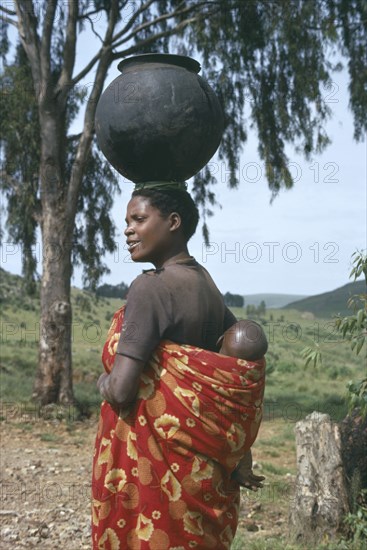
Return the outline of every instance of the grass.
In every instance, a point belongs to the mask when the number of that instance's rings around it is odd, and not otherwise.
[[[248,540],[248,534],[238,533],[232,543],[231,550],[311,550],[309,545],[297,545],[287,542],[285,538],[282,537],[278,538],[270,537],[266,539],[252,540]],[[364,541],[357,543],[355,543],[351,546],[349,541],[341,540],[331,543],[318,545],[312,547],[312,550],[365,550],[366,546]]]
[[[269,473],[273,474],[277,476],[282,476],[288,473],[288,469],[284,468],[285,467],[274,466],[272,463],[262,462],[262,469],[265,473]]]
[[[286,543],[282,540],[274,538],[270,538],[266,540],[248,540],[248,536],[242,533],[238,533],[235,538],[231,546],[231,550],[300,550],[300,546],[294,546]]]
[[[24,299],[27,306],[25,310],[18,301],[18,296],[22,294],[20,286],[21,279],[11,275],[9,281],[5,280],[6,299],[2,301],[1,312],[1,354],[0,377],[0,398],[7,403],[18,402],[27,403],[31,401],[33,382],[38,360],[39,324],[39,299],[27,297]],[[71,297],[73,310],[72,339],[73,380],[76,401],[81,411],[93,411],[98,408],[101,400],[95,384],[102,371],[101,354],[104,342],[113,314],[122,304],[120,300],[114,299],[96,298],[86,292],[73,288]],[[18,292],[13,291],[18,287]]]
[[[285,538],[286,524],[278,529],[279,535],[251,533],[246,529],[246,521],[255,521],[260,524],[268,518],[270,531],[280,516],[287,519],[296,468],[294,430],[295,423],[314,410],[328,413],[336,422],[346,415],[346,385],[349,380],[361,378],[364,371],[363,358],[352,355],[349,344],[334,336],[329,319],[306,320],[299,312],[291,310],[269,310],[261,321],[269,341],[269,351],[267,355],[268,374],[265,393],[264,416],[259,435],[253,450],[256,473],[266,476],[264,488],[257,493],[242,492],[241,521],[231,550],[300,550],[301,546],[289,543]],[[0,395],[2,402],[0,417],[3,421],[16,417],[22,430],[32,432],[42,440],[54,445],[64,444],[60,435],[45,429],[44,433],[36,433],[36,423],[29,422],[29,418],[64,421],[68,435],[72,436],[73,445],[84,446],[84,437],[75,421],[98,412],[101,400],[95,384],[102,370],[101,352],[113,313],[122,305],[119,299],[93,298],[90,294],[76,289],[72,289],[73,323],[72,357],[73,361],[73,385],[77,406],[65,410],[57,406],[41,411],[31,402],[32,386],[37,365],[39,330],[39,304],[37,298],[17,299],[21,291],[14,292],[17,283],[7,285],[9,295],[2,305],[2,324],[0,378]],[[323,366],[318,368],[305,367],[301,352],[304,347],[319,345],[323,352]],[[316,550],[344,550],[346,542],[320,547]],[[244,317],[244,310],[233,308],[236,317]],[[253,509],[255,502],[261,506],[257,510]]]
[[[293,424],[314,410],[329,414],[336,421],[341,420],[347,412],[346,395],[346,384],[352,378],[363,377],[363,360],[350,353],[349,343],[343,341],[333,333],[330,319],[307,320],[302,317],[301,313],[293,310],[269,310],[261,321],[269,342],[269,350],[267,356],[268,372],[265,396],[264,419],[282,418]],[[94,411],[99,407],[100,399],[95,384],[102,370],[101,353],[112,315],[123,303],[117,299],[95,298],[89,293],[72,288],[73,324],[72,339],[73,381],[76,400],[81,411]],[[26,298],[27,309],[22,309],[16,298],[12,295],[2,304],[2,343],[0,396],[2,400],[28,402],[31,398],[34,375],[37,365],[39,330],[39,298]],[[321,368],[305,367],[301,352],[304,347],[319,345],[323,352],[323,364]],[[239,317],[244,317],[244,309],[233,308],[233,312]]]
[[[269,342],[269,350],[267,355],[268,373],[265,400],[268,414],[295,420],[317,407],[322,408],[321,412],[330,412],[334,418],[342,417],[345,411],[346,382],[351,378],[356,378],[363,373],[363,360],[352,355],[349,344],[334,333],[332,319],[305,319],[300,312],[293,310],[270,310],[260,319]],[[26,400],[31,397],[33,378],[37,363],[39,335],[39,295],[32,298],[24,294],[21,278],[2,271],[2,303],[1,316],[2,320],[1,391],[2,398]],[[75,394],[82,404],[94,407],[99,400],[94,384],[101,370],[101,352],[113,314],[123,303],[119,299],[96,297],[87,292],[73,288],[71,294],[73,313],[72,342],[73,373]],[[304,347],[319,345],[323,352],[323,368],[304,367],[301,351]],[[233,307],[234,314],[239,318],[245,317],[245,309]]]
[[[40,436],[39,435],[41,441],[49,442],[53,443],[57,443],[61,442],[60,437],[53,433],[41,433]]]

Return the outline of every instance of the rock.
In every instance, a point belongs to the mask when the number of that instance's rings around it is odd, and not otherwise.
[[[44,523],[38,527],[38,532],[41,538],[46,539],[50,536],[50,530],[48,526]]]
[[[259,526],[257,524],[253,523],[249,523],[245,525],[245,529],[248,531],[252,532],[256,532],[259,531]]]
[[[1,538],[5,539],[6,541],[13,542],[19,540],[19,532],[10,527],[6,527],[2,530],[1,534]]]

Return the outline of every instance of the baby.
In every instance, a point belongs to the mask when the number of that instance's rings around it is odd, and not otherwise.
[[[268,347],[267,339],[261,326],[252,320],[240,320],[227,330],[218,340],[217,345],[222,345],[218,353],[251,361],[255,361],[262,358],[267,351]],[[263,476],[257,476],[252,473],[252,454],[250,449],[245,454],[233,472],[231,477],[241,485],[255,491],[263,486],[261,482],[265,479]]]
[[[262,358],[268,350],[268,344],[265,334],[261,326],[253,320],[240,320],[227,330],[218,340],[217,345],[221,345],[219,353],[222,354],[243,359],[250,361],[255,361]]]

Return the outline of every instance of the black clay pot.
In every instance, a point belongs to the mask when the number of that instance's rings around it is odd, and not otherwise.
[[[111,83],[101,96],[96,110],[96,130],[99,146],[106,157],[115,169],[127,178],[135,182],[167,180],[182,181],[188,179],[201,170],[217,150],[223,133],[224,121],[223,113],[217,97],[209,85],[198,74],[201,65],[190,57],[165,54],[147,54],[124,59],[118,67],[122,74]]]

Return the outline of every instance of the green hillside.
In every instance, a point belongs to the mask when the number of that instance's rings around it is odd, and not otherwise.
[[[286,305],[283,309],[294,309],[303,312],[307,311],[312,313],[317,317],[323,318],[330,317],[339,313],[343,316],[351,314],[350,310],[347,306],[348,299],[355,294],[359,294],[366,293],[366,286],[363,280],[347,284],[332,291],[295,301]]]

